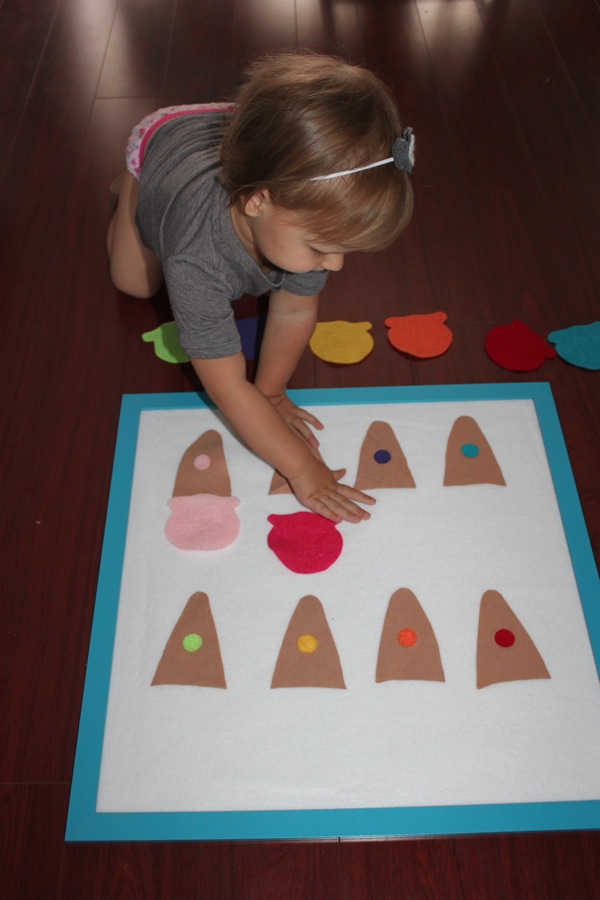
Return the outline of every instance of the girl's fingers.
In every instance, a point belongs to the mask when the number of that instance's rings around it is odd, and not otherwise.
[[[351,486],[343,484],[338,484],[337,488],[338,492],[348,499],[367,504],[372,505],[376,503],[376,499]],[[337,482],[346,474],[347,469],[339,469],[332,472]]]
[[[319,445],[319,442],[310,429],[302,420],[297,419],[297,420],[290,424],[306,442],[312,447],[316,449]]]
[[[357,523],[370,518],[370,513],[355,504],[351,499],[347,498],[340,492],[327,494],[320,498],[322,508],[318,510],[321,514],[333,520],[337,519],[338,521],[342,519],[353,523]]]
[[[319,430],[323,430],[325,428],[319,419],[318,419],[312,414],[302,408],[296,407],[296,414],[303,420]]]
[[[332,473],[337,481],[339,481],[345,475],[347,470],[344,468],[343,468],[336,470],[332,470]]]
[[[364,503],[371,505],[376,504],[376,499],[354,488],[352,488],[346,485],[339,485],[340,492],[346,497],[357,502]]]

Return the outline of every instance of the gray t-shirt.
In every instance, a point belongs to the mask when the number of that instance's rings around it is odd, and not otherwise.
[[[218,180],[218,151],[229,113],[215,112],[183,116],[162,125],[151,138],[145,152],[141,173],[136,222],[143,243],[152,250],[161,262],[182,349],[192,358],[216,358],[233,355],[241,350],[241,341],[235,324],[231,302],[245,294],[259,296],[268,291],[282,289],[301,296],[311,296],[322,291],[328,272],[315,271],[296,275],[277,269],[264,273],[242,246],[231,224],[227,193]]]

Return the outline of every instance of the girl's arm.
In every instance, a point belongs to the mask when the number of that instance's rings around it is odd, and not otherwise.
[[[269,399],[281,417],[311,445],[316,448],[319,444],[308,424],[320,430],[324,427],[316,417],[294,405],[287,395],[287,386],[312,335],[317,322],[319,295],[303,297],[282,290],[271,294],[267,321],[261,346],[260,357],[255,382],[256,387]]]
[[[321,462],[313,456],[307,443],[286,424],[273,405],[258,388],[246,380],[246,364],[242,353],[218,359],[193,359],[192,363],[206,391],[249,447],[288,479],[299,501],[311,510],[337,522],[343,520],[354,522],[369,518],[369,514],[358,506],[357,502],[372,504],[374,500],[356,489],[338,483],[337,479],[343,475],[344,470],[333,473]]]

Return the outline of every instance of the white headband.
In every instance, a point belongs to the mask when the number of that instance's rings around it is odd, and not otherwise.
[[[392,147],[392,156],[382,160],[362,166],[329,174],[314,177],[308,180],[313,181],[327,180],[352,174],[385,165],[390,163],[394,163],[397,169],[411,174],[414,166],[415,152],[415,139],[411,128],[407,127],[402,131],[402,136],[396,139]]]

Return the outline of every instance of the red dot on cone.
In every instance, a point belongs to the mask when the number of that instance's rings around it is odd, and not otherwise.
[[[514,644],[515,640],[515,636],[513,632],[507,629],[499,629],[495,634],[494,638],[496,643],[501,647],[506,648],[510,647]]]

